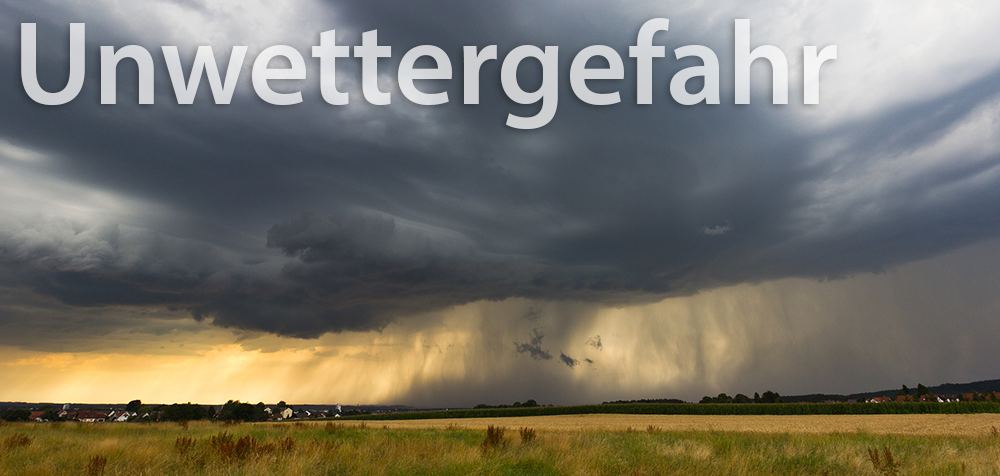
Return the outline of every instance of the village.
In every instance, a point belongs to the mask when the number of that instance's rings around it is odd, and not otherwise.
[[[344,411],[342,406],[338,404],[326,409],[306,408],[295,408],[282,402],[272,406],[267,406],[262,403],[255,405],[233,401],[221,406],[201,405],[191,403],[166,405],[144,405],[137,399],[124,406],[113,406],[106,408],[99,408],[95,405],[81,405],[77,406],[67,403],[58,408],[48,404],[29,408],[7,408],[0,415],[0,419],[7,421],[22,421],[42,423],[54,422],[107,423],[178,421],[211,419],[226,421],[272,421],[338,418],[344,415],[358,415],[374,413],[368,410],[354,409]],[[241,407],[245,407],[248,411],[240,412]]]

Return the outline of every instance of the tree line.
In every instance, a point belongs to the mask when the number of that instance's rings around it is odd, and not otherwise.
[[[782,403],[782,399],[778,393],[769,390],[761,394],[755,392],[752,398],[741,393],[733,397],[728,396],[726,393],[721,393],[715,397],[707,396],[703,397],[699,403],[732,404],[769,403],[767,404]]]

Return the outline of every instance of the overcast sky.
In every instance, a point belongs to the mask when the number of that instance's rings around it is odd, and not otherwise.
[[[0,0],[0,380],[0,400],[97,401],[272,401],[453,406],[535,399],[543,403],[579,403],[628,398],[697,398],[718,392],[846,392],[996,378],[1000,212],[1000,6],[980,1],[635,1],[469,2],[196,0]],[[552,123],[531,132],[506,127],[507,114],[531,115],[539,107],[518,105],[503,95],[499,61],[482,66],[481,105],[462,105],[461,47],[497,45],[500,58],[521,44],[559,46],[559,104]],[[392,46],[392,59],[380,61],[378,86],[392,94],[392,105],[375,107],[363,100],[359,59],[339,59],[337,85],[352,97],[349,106],[330,106],[321,98],[318,61],[308,57],[321,32],[336,29],[339,44],[359,45],[362,32],[378,29],[379,44]],[[234,45],[250,46],[232,105],[216,106],[205,80],[193,106],[177,105],[159,46],[177,45],[186,66],[199,45],[212,45],[223,64]],[[87,24],[87,75],[82,94],[64,107],[36,105],[20,85],[20,26],[23,22],[38,23],[39,81],[49,91],[61,89],[67,79],[69,22]],[[751,19],[751,43],[779,46],[790,60],[790,105],[773,105],[767,65],[755,65],[751,106],[733,105],[733,26],[736,18]],[[252,58],[275,43],[292,45],[305,56],[309,77],[279,87],[303,92],[303,104],[281,107],[263,103],[250,84]],[[576,52],[592,44],[609,45],[625,59],[625,77],[594,88],[621,92],[622,104],[597,108],[580,102],[569,87],[569,66]],[[405,51],[420,44],[438,45],[451,56],[456,79],[418,84],[427,91],[449,91],[450,103],[435,107],[410,104],[396,86],[396,69]],[[668,95],[671,75],[698,60],[674,60],[672,50],[692,43],[711,47],[721,60],[721,105],[679,106]],[[117,106],[100,105],[100,46],[148,47],[156,64],[155,105],[139,106],[134,64],[121,63]],[[668,57],[654,61],[652,105],[636,106],[635,63],[627,54],[645,20],[669,17],[671,30],[656,37]],[[802,105],[802,46],[836,44],[840,57],[822,67],[820,106]],[[520,76],[527,91],[538,87],[539,70],[526,63]]]

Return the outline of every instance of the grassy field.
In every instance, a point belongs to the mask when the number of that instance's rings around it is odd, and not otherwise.
[[[212,423],[170,424],[9,424],[0,426],[0,473],[20,475],[155,475],[168,474],[233,475],[435,474],[534,475],[630,475],[634,474],[739,475],[1000,475],[1000,434],[993,429],[996,415],[891,415],[871,424],[882,431],[858,431],[856,422],[811,416],[773,418],[632,416],[610,415],[622,421],[613,424],[606,415],[490,419],[489,424],[506,426],[506,432],[484,430],[478,420],[441,421],[436,428],[406,428],[402,425],[430,425],[429,421],[250,424],[229,425]],[[598,426],[582,428],[571,420],[593,418]],[[689,426],[669,425],[672,418]]]

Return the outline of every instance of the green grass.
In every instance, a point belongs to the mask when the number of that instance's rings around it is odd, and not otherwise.
[[[929,402],[915,403],[848,404],[827,403],[791,404],[619,404],[483,409],[393,413],[347,417],[347,419],[378,420],[434,419],[451,418],[474,418],[600,414],[649,414],[672,415],[865,415],[888,414],[967,414],[1000,413],[1000,402],[967,402],[945,403]]]
[[[332,423],[328,425],[260,424],[229,425],[202,423],[184,425],[165,424],[11,424],[0,426],[0,474],[21,475],[273,475],[603,475],[662,474],[701,475],[874,475],[881,474],[871,462],[869,449],[888,450],[900,475],[1000,475],[1000,436],[946,437],[889,436],[860,433],[815,435],[716,432],[616,431],[538,431],[536,438],[523,441],[515,427],[506,430],[502,444],[483,445],[487,432],[461,429],[437,430],[389,430],[370,423],[364,428]]]

